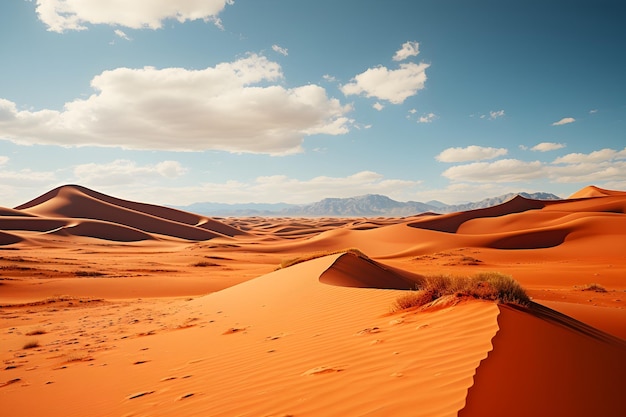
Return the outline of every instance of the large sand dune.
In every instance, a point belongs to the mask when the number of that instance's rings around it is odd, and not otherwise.
[[[0,209],[0,414],[14,416],[199,416],[556,416],[626,416],[623,388],[626,378],[626,192],[587,187],[563,201],[536,201],[518,197],[497,207],[450,214],[368,219],[210,218],[158,206],[121,200],[78,186],[64,186],[17,207]],[[491,271],[508,274],[521,283],[534,302],[526,308],[463,297],[450,297],[429,307],[391,312],[395,301],[430,275],[469,275]]]

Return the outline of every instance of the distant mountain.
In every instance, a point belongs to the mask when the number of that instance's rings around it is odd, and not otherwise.
[[[250,217],[257,216],[276,216],[276,213],[294,207],[294,205],[285,203],[254,203],[232,204],[222,203],[204,202],[202,203],[195,203],[185,206],[177,206],[176,208],[195,213],[214,216]]]
[[[503,203],[513,198],[518,195],[528,199],[539,200],[560,200],[561,198],[553,194],[541,192],[531,193],[519,192],[521,193],[510,193],[495,197],[484,199],[477,202],[472,202],[456,205],[447,205],[441,208],[441,213],[446,213],[470,210],[491,207]]]
[[[428,212],[441,213],[446,213],[490,207],[497,205],[509,200],[517,195],[530,199],[541,200],[561,200],[558,196],[548,193],[521,193],[517,194],[511,193],[474,202],[456,205],[450,205],[437,201],[431,201],[424,203],[411,201],[405,202],[399,202],[383,195],[373,194],[347,198],[327,198],[311,204],[303,205],[294,205],[285,203],[267,204],[250,203],[246,204],[197,203],[186,206],[179,206],[175,208],[208,216],[241,217],[256,216],[279,217],[404,217]]]

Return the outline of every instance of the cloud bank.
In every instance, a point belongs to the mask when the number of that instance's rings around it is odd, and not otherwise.
[[[300,152],[304,136],[319,134],[339,135],[348,132],[352,121],[345,116],[352,108],[328,97],[324,88],[313,84],[292,88],[271,84],[283,78],[280,65],[256,54],[251,54],[235,62],[223,63],[201,70],[189,70],[181,68],[158,69],[151,67],[139,69],[119,68],[104,72],[92,79],[91,84],[96,93],[85,99],[79,99],[66,103],[63,110],[18,111],[15,103],[0,98],[0,137],[21,144],[48,144],[64,146],[104,146],[131,149],[181,151],[220,150],[236,153],[258,153],[280,155]]]
[[[434,158],[441,162],[457,162],[476,161],[494,158],[508,154],[508,149],[502,148],[484,147],[473,145],[464,148],[456,147],[446,149]]]
[[[165,19],[175,19],[180,22],[191,21],[200,19],[208,22],[212,22],[221,28],[221,22],[218,16],[227,5],[233,4],[233,0],[187,0],[165,1],[125,0],[104,1],[100,0],[37,0],[36,10],[38,17],[47,27],[49,31],[61,33],[71,30],[78,31],[87,29],[86,24],[100,24],[125,27],[135,29],[147,28],[152,29],[160,29]]]

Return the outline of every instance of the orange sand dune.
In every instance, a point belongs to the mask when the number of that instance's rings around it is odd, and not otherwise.
[[[626,376],[626,341],[610,337],[542,306],[535,306],[529,314],[522,310],[502,306],[498,320],[500,329],[493,340],[494,349],[478,369],[474,385],[470,388],[466,406],[458,416],[549,416],[617,416],[626,414],[626,397],[624,393],[624,383]]]
[[[485,416],[626,415],[622,386],[626,372],[626,192],[587,187],[564,201],[534,201],[518,197],[497,207],[443,215],[424,214],[404,218],[346,219],[324,218],[209,218],[162,207],[117,199],[79,186],[61,187],[14,209],[0,209],[0,413],[13,416],[208,415],[231,416]],[[391,312],[395,300],[429,275],[469,275],[494,271],[510,275],[523,285],[535,304],[526,309],[452,296],[430,308]]]
[[[595,186],[587,186],[571,195],[569,199],[585,198],[590,197],[594,197],[617,196],[622,195],[623,197],[624,191],[612,190],[603,189]]]

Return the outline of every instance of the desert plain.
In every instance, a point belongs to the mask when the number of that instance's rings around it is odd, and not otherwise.
[[[626,416],[626,192],[587,186],[565,200],[543,201],[517,197],[497,207],[440,215],[430,213],[401,218],[210,218],[165,207],[118,199],[80,186],[62,186],[15,208],[0,208],[0,416],[606,416]],[[417,289],[424,276],[470,277],[493,272],[510,276],[524,288],[532,302],[522,306],[457,294],[420,306],[398,309],[398,300]]]

